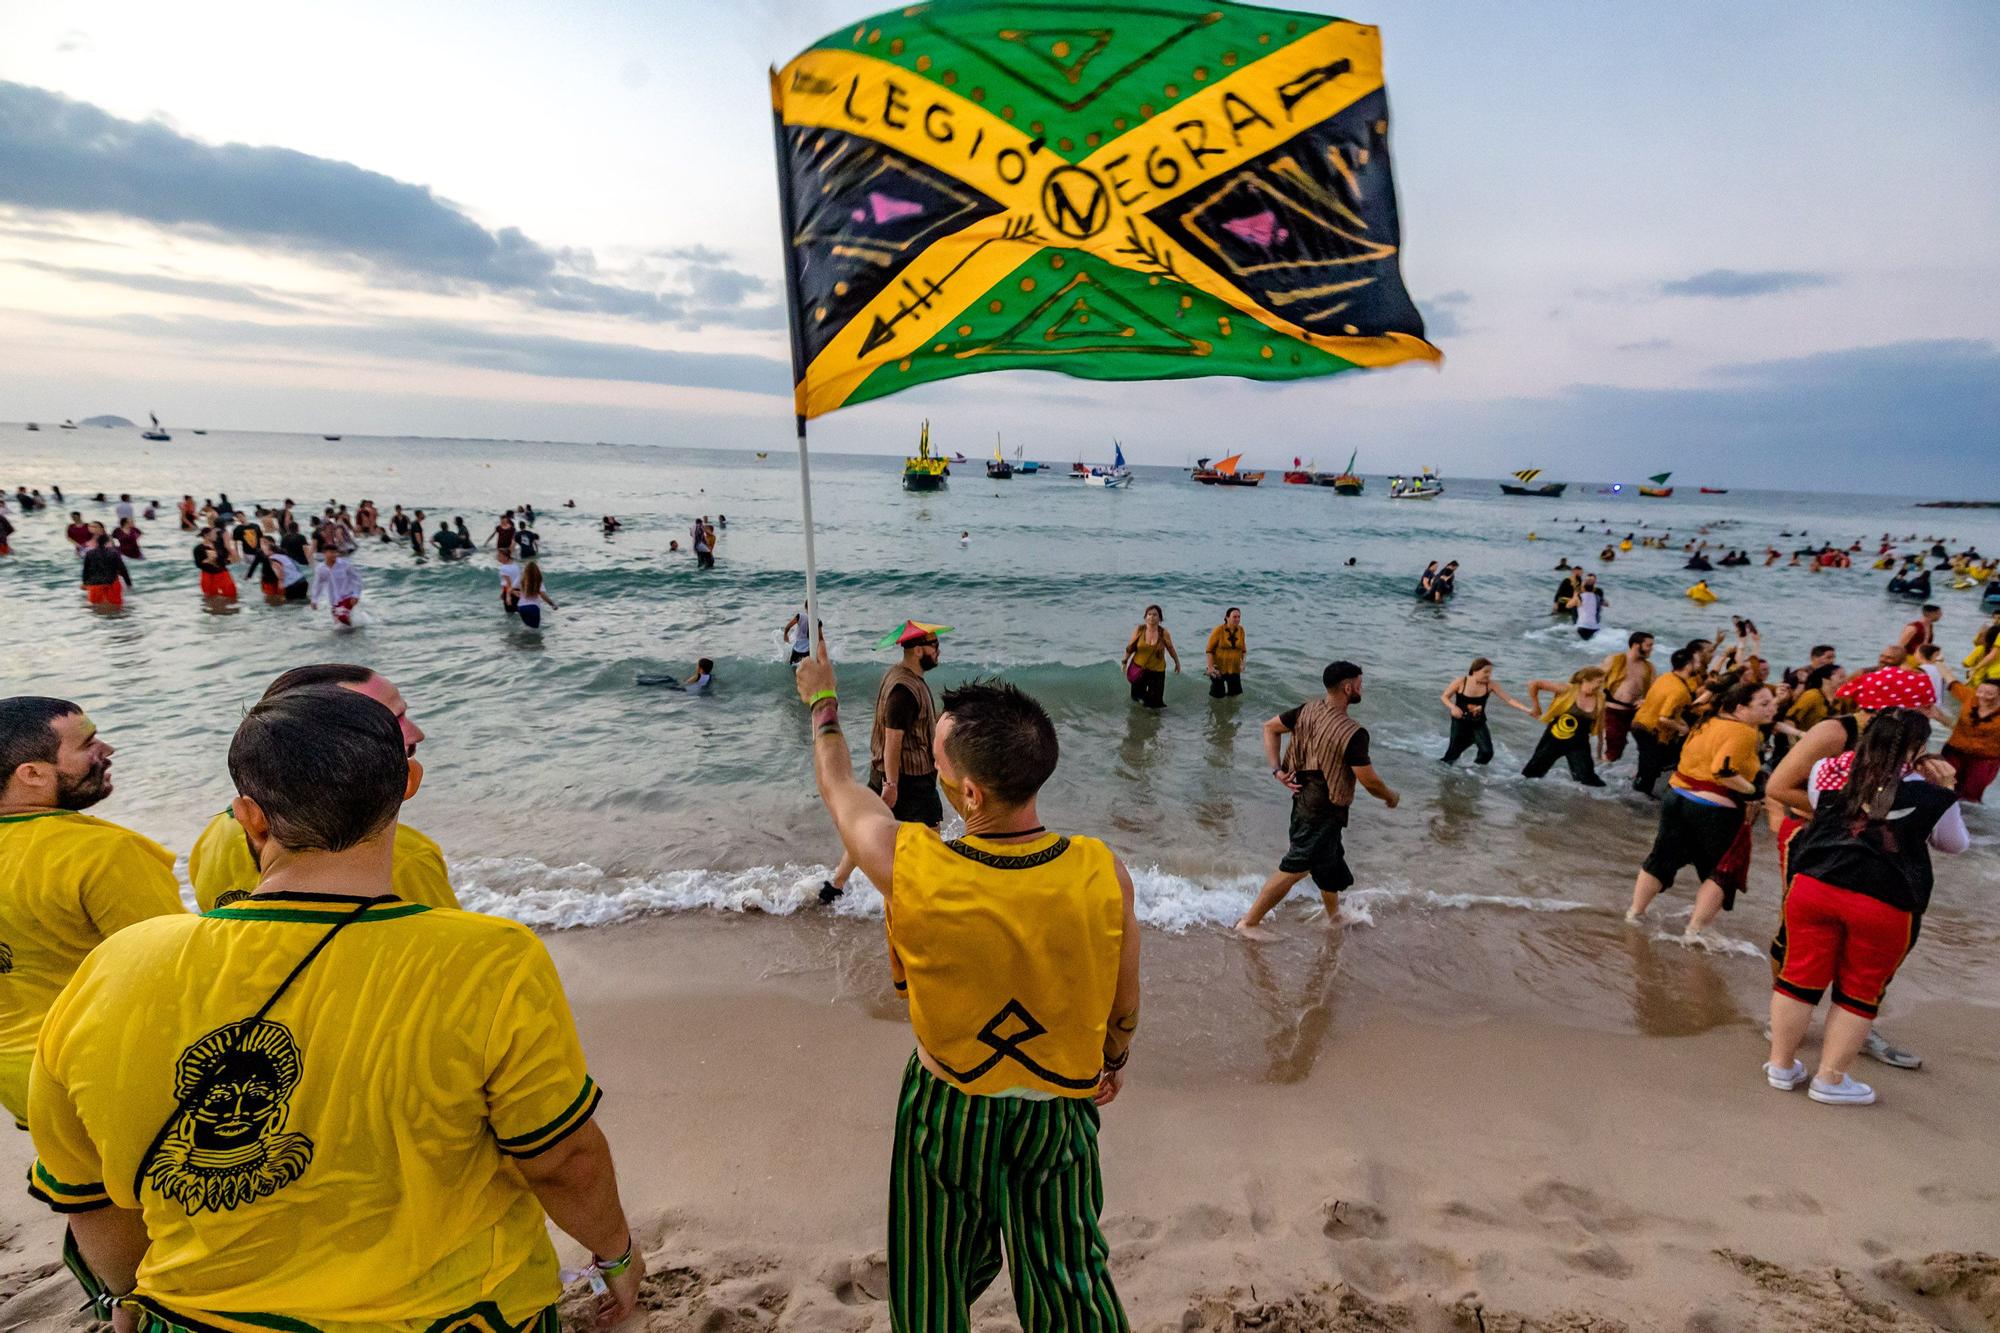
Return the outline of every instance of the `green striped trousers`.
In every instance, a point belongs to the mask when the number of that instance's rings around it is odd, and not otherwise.
[[[1129,1328],[1109,1272],[1109,1248],[1097,1222],[1102,1208],[1097,1109],[1088,1098],[1032,1099],[966,1095],[931,1075],[912,1053],[899,1100],[890,1187],[889,1250],[891,1321],[895,1333],[968,1333],[971,1306],[1000,1272],[1004,1246],[1018,1318],[1025,1333],[1124,1333]]]

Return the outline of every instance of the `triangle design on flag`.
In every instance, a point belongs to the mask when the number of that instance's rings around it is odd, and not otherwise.
[[[1205,357],[1213,350],[1211,342],[1191,336],[1167,324],[1086,273],[1080,271],[1009,328],[989,341],[955,352],[958,358],[999,355],[1045,358],[1113,352]]]
[[[788,126],[785,131],[794,216],[803,334],[809,361],[828,343],[932,243],[1002,209],[998,203],[980,191],[878,142],[834,129]]]

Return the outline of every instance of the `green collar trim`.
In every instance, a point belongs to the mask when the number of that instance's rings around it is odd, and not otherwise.
[[[322,907],[293,904],[265,906],[250,900],[240,900],[229,905],[215,908],[202,914],[204,919],[213,919],[325,924],[353,911],[352,903],[330,903]],[[379,903],[372,903],[359,914],[358,924],[399,919],[432,910],[428,905],[390,900]]]
[[[50,817],[79,815],[81,811],[59,810],[49,810],[6,816],[0,816],[0,824],[18,823]]]

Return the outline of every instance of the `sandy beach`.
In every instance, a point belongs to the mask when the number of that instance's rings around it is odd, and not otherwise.
[[[1757,1072],[1761,1041],[1748,1015],[1687,1037],[1625,1035],[1511,1019],[1446,1025],[1403,1018],[1377,1000],[1349,1006],[1308,994],[1273,1027],[1205,1008],[1215,995],[1184,962],[1250,967],[1249,946],[1148,934],[1148,1003],[1126,1093],[1104,1116],[1105,1224],[1131,1323],[1142,1330],[1871,1330],[2000,1328],[2000,1259],[1991,1255],[2000,1209],[2000,1138],[1990,1011],[1935,1003],[1897,1012],[1896,1035],[1929,1057],[1920,1074],[1877,1070],[1878,1107],[1840,1111],[1767,1090]],[[840,921],[819,935],[753,916],[658,919],[549,936],[606,1100],[601,1114],[654,1275],[636,1329],[886,1330],[883,1224],[893,1100],[911,1039],[881,967],[877,927]],[[58,1222],[16,1190],[0,1206],[0,1329],[80,1329],[72,1282],[57,1266]],[[978,1328],[1015,1326],[1004,1281],[979,1306]],[[17,1180],[30,1158],[25,1135],[6,1137],[0,1169]]]

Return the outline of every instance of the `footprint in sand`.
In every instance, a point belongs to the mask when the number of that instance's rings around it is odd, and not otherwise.
[[[1563,1261],[1569,1266],[1582,1272],[1617,1279],[1629,1278],[1634,1270],[1633,1265],[1619,1251],[1607,1244],[1600,1243],[1573,1251],[1563,1256]]]
[[[888,1289],[886,1255],[870,1255],[865,1257],[838,1262],[825,1276],[825,1280],[835,1299],[843,1305],[852,1306],[884,1300]]]
[[[1357,1239],[1381,1239],[1389,1233],[1388,1217],[1381,1209],[1372,1204],[1339,1200],[1324,1205],[1322,1233],[1330,1239],[1341,1242]]]
[[[1814,1197],[1800,1190],[1788,1188],[1772,1192],[1755,1194],[1747,1197],[1742,1201],[1754,1210],[1761,1212],[1775,1212],[1801,1216],[1816,1216],[1822,1213],[1822,1207]]]
[[[1234,1219],[1227,1210],[1211,1204],[1196,1204],[1188,1208],[1174,1219],[1168,1233],[1169,1239],[1177,1241],[1210,1241],[1223,1238],[1231,1231]]]
[[[1529,1189],[1522,1197],[1523,1204],[1532,1214],[1545,1221],[1565,1221],[1574,1223],[1593,1235],[1603,1233],[1627,1233],[1638,1229],[1641,1220],[1636,1213],[1615,1201],[1607,1200],[1588,1189],[1558,1180],[1546,1180]]]
[[[1920,1186],[1915,1193],[1928,1202],[1946,1205],[1971,1204],[1982,1204],[1994,1202],[2000,1197],[1992,1193],[1968,1189],[1954,1182],[1942,1181]]]

